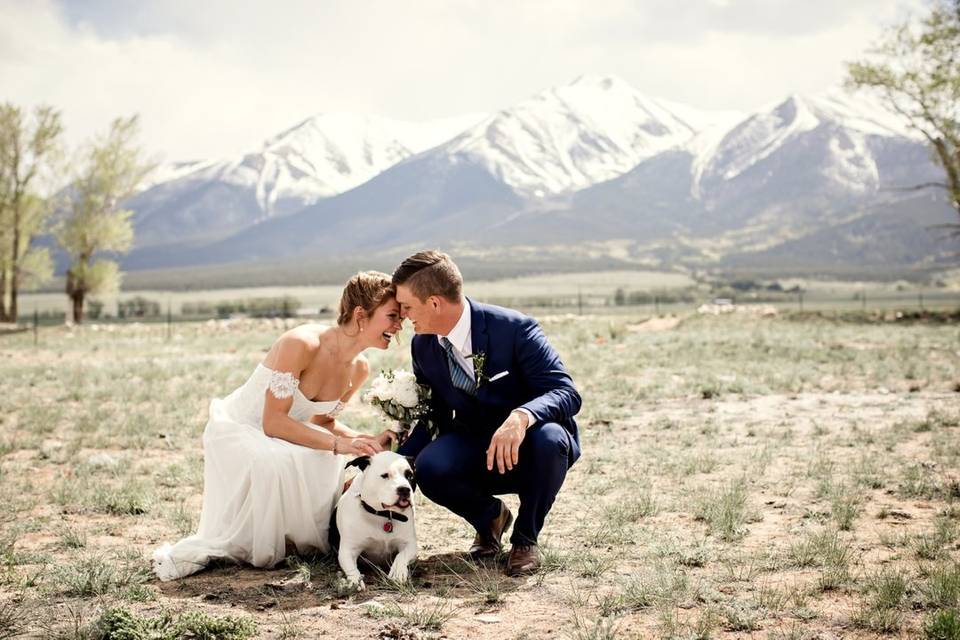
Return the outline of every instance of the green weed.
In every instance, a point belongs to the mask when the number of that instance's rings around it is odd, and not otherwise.
[[[731,482],[723,488],[707,491],[697,499],[694,508],[695,519],[706,522],[711,533],[726,541],[739,540],[746,532],[746,524],[752,517],[748,509],[746,484],[745,480],[741,479]]]
[[[176,615],[166,612],[154,617],[141,616],[123,608],[111,608],[106,610],[94,625],[95,637],[104,640],[179,640],[186,638],[229,640],[244,640],[255,636],[258,627],[251,618],[235,616],[211,616],[202,612],[189,612]]]

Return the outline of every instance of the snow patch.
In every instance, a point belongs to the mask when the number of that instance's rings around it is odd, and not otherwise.
[[[490,117],[441,148],[449,155],[464,154],[474,159],[505,183],[524,194],[558,194],[578,190],[625,174],[646,159],[688,141],[703,128],[719,122],[728,122],[737,115],[730,112],[705,112],[644,96],[622,80],[613,76],[582,76],[569,85],[550,89]]]

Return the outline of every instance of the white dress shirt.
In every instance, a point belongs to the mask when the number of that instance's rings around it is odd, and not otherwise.
[[[454,346],[453,352],[459,363],[471,376],[475,378],[473,360],[467,356],[472,355],[471,312],[469,302],[465,300],[463,306],[463,310],[460,317],[457,322],[451,330],[446,336],[437,335],[437,338],[441,343],[442,348],[442,339],[445,338]]]
[[[469,357],[473,354],[472,345],[472,333],[471,308],[469,302],[465,298],[461,315],[457,322],[446,336],[437,335],[438,342],[445,338],[454,346],[453,352],[461,366],[476,380],[473,359]],[[515,409],[525,414],[528,419],[528,428],[534,425],[535,420],[531,412],[523,408]]]

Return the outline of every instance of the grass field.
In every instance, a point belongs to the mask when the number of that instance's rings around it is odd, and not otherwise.
[[[545,567],[531,578],[506,578],[494,567],[476,567],[463,558],[472,536],[465,524],[420,496],[417,515],[421,550],[411,586],[399,586],[370,575],[363,595],[344,592],[335,562],[325,557],[293,558],[273,571],[223,565],[171,585],[151,579],[147,558],[153,547],[194,530],[203,486],[200,439],[209,400],[240,385],[283,327],[283,321],[238,320],[175,324],[169,341],[164,325],[108,325],[42,329],[37,347],[30,332],[0,335],[0,636],[46,638],[139,637],[396,638],[783,638],[960,638],[960,327],[955,324],[837,322],[814,316],[557,316],[539,316],[585,398],[580,419],[584,456],[572,469],[543,533]],[[374,368],[408,366],[408,333],[397,347],[369,354]],[[382,427],[372,408],[354,401],[342,420],[367,431]]]

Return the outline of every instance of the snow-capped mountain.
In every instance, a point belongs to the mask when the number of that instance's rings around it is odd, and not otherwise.
[[[855,263],[865,256],[863,245],[871,240],[862,231],[883,225],[886,248],[890,249],[898,230],[905,245],[924,248],[928,253],[914,252],[916,260],[943,255],[947,249],[926,226],[951,221],[954,215],[936,193],[919,198],[901,188],[935,180],[940,170],[932,164],[928,150],[913,132],[871,103],[834,92],[819,96],[794,96],[756,112],[728,130],[699,135],[688,144],[646,160],[620,178],[576,193],[567,215],[591,220],[593,238],[611,238],[622,232],[637,238],[634,246],[638,253],[653,252],[677,257],[677,252],[663,252],[665,244],[680,249],[686,262],[709,263],[736,255],[761,252],[770,257],[790,250],[811,256],[814,243],[804,243],[803,238],[818,237],[818,252],[824,245],[823,239],[834,236],[830,243],[847,246]],[[838,248],[832,260],[841,263],[846,256]],[[855,228],[861,236],[840,238]],[[890,213],[901,210],[899,223]],[[871,259],[884,253],[875,247]]]
[[[319,200],[350,190],[404,159],[447,140],[483,118],[483,114],[473,114],[421,123],[406,122],[377,117],[342,113],[331,113],[314,116],[267,140],[261,149],[233,159],[175,164],[160,168],[146,189],[127,204],[135,211],[134,223],[139,246],[154,245],[175,240],[204,240],[229,235],[248,225],[268,218],[292,213]]]
[[[299,255],[358,256],[403,247],[444,246],[545,248],[559,256],[616,243],[619,257],[649,266],[757,264],[765,260],[814,265],[883,264],[886,255],[904,264],[931,264],[955,249],[944,245],[928,226],[953,221],[955,214],[937,194],[918,195],[897,189],[938,179],[939,172],[922,140],[870,100],[837,92],[814,96],[795,95],[746,115],[703,111],[647,98],[616,77],[586,77],[566,86],[549,90],[488,117],[445,142],[405,158],[352,189],[321,199],[289,214],[235,225],[229,216],[229,199],[215,193],[217,208],[203,214],[233,232],[191,247],[183,243],[140,248],[125,259],[128,269],[293,258]],[[306,152],[294,152],[281,135],[265,147],[289,166],[304,166]],[[181,218],[197,198],[173,205]],[[257,189],[245,192],[258,211]],[[310,147],[311,158],[331,159]],[[221,183],[207,183],[204,188],[216,190]],[[285,201],[273,198],[275,210]]]
[[[622,80],[613,76],[582,76],[570,85],[549,89],[508,109],[498,112],[443,146],[438,152],[464,157],[484,167],[501,181],[519,192],[539,197],[578,190],[624,174],[648,157],[686,142],[699,132],[741,118],[741,114],[726,111],[706,112],[669,102],[646,97]]]
[[[403,159],[444,142],[482,118],[482,113],[422,123],[403,122],[384,118],[341,113],[319,115],[304,121],[266,142],[259,155],[263,163],[257,172],[255,183],[258,202],[269,215],[280,200],[290,198],[310,202],[344,192],[364,182]]]
[[[866,188],[870,185],[876,186],[876,168],[868,161],[869,152],[863,147],[868,137],[895,137],[912,138],[911,134],[902,123],[866,99],[856,103],[850,96],[834,90],[821,96],[805,97],[793,95],[782,102],[760,110],[718,137],[716,130],[702,135],[688,146],[696,156],[694,163],[695,188],[698,192],[701,180],[730,181],[794,140],[825,125],[845,132],[845,141],[835,139],[831,154],[834,160],[833,176],[857,188]]]

